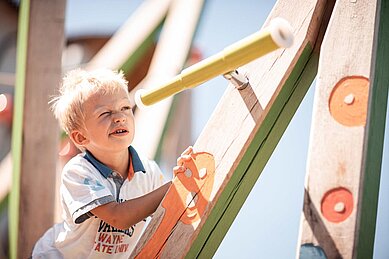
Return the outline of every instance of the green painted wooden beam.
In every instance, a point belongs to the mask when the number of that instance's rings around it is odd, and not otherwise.
[[[282,136],[285,130],[315,77],[317,72],[318,54],[312,51],[312,45],[307,45],[293,70],[277,98],[266,117],[233,175],[207,220],[199,235],[186,256],[186,258],[211,258],[217,249],[256,182],[272,153]]]
[[[325,6],[318,36],[314,46],[308,43],[285,83],[266,117],[251,143],[248,149],[215,206],[188,253],[185,258],[209,258],[213,256],[236,217],[239,211],[255,184],[267,162],[270,158],[279,141],[313,81],[318,71],[318,67],[320,47],[334,6],[334,1],[328,1]]]
[[[19,209],[20,187],[21,158],[22,156],[23,121],[25,90],[26,67],[27,61],[27,50],[29,26],[29,18],[30,0],[25,0],[20,3],[18,27],[17,54],[16,79],[15,85],[14,106],[12,134],[12,142],[13,172],[12,187],[10,195],[9,214],[9,227],[10,259],[17,259],[18,233]]]
[[[64,32],[65,0],[55,0],[50,2],[32,1],[22,1],[20,6],[17,48],[17,59],[14,116],[12,142],[13,172],[13,179],[11,192],[9,216],[10,222],[10,248],[11,258],[28,258],[36,241],[53,223],[53,217],[58,136],[58,125],[51,113],[48,106],[49,96],[55,94],[55,87],[61,79],[61,57],[64,40]],[[46,40],[42,41],[41,35],[46,35]],[[32,209],[38,204],[40,209]]]
[[[86,67],[86,69],[94,69],[102,67],[105,67],[117,70],[118,69],[122,70],[127,73],[132,71],[136,66],[139,60],[142,58],[158,39],[157,39],[162,26],[165,22],[166,16],[171,4],[171,0],[159,0],[157,1],[150,0],[142,2],[123,25],[89,62]]]
[[[161,257],[173,255],[191,258],[208,258],[212,256],[244,202],[279,140],[316,74],[318,49],[313,50],[321,40],[324,29],[322,25],[329,21],[323,18],[328,11],[329,15],[332,9],[327,3],[332,1],[299,1],[301,7],[291,14],[288,1],[278,1],[268,19],[281,16],[290,21],[296,35],[295,45],[290,49],[283,50],[255,61],[241,68],[249,78],[250,86],[241,91],[230,85],[221,99],[214,112],[194,146],[194,150],[208,152],[214,156],[216,170],[213,175],[208,175],[208,181],[212,181],[213,187],[207,208],[200,221],[190,225],[179,220],[175,225],[160,251]],[[147,244],[157,229],[166,209],[160,207],[142,237],[140,243]],[[205,194],[200,191],[198,195],[206,199]]]
[[[139,48],[134,51],[125,61],[120,67],[119,69],[127,73],[131,72],[134,68],[138,62],[147,52],[153,45],[157,40],[156,38],[162,27],[164,20],[161,21],[161,22],[155,29],[144,41],[139,47]]]
[[[379,191],[385,127],[387,105],[389,78],[389,74],[387,69],[389,65],[389,1],[382,0],[378,6],[376,16],[376,25],[378,29],[375,34],[375,44],[373,48],[375,59],[372,64],[373,69],[370,80],[371,84],[371,89],[369,95],[369,107],[366,128],[366,135],[365,150],[366,154],[362,172],[363,182],[360,203],[361,209],[357,219],[359,222],[359,231],[356,232],[357,238],[355,251],[356,253],[355,258],[370,258],[373,256],[375,231]]]

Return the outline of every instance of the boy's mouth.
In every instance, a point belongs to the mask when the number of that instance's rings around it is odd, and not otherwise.
[[[118,129],[110,133],[110,135],[120,135],[127,134],[128,132],[128,130],[124,129]]]

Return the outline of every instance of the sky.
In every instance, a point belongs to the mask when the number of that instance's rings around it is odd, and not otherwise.
[[[307,152],[308,150],[315,83],[313,83],[274,152],[213,258],[295,258],[302,206]],[[202,51],[204,58],[215,54],[231,44],[259,30],[270,12],[275,2],[274,0],[244,0],[240,1],[226,0],[208,0],[193,43]],[[104,31],[113,31],[121,25],[141,1],[120,0],[110,1],[97,0],[93,2],[93,9],[88,5],[93,1],[79,0],[68,0],[66,23],[66,30],[68,35],[81,34],[87,30]],[[375,244],[374,258],[379,259],[389,258],[389,209],[389,131],[386,129],[382,171]],[[228,84],[222,77],[217,77],[192,90],[194,104],[197,108],[193,116],[193,141],[195,141],[206,123]],[[387,122],[389,117],[387,113]]]

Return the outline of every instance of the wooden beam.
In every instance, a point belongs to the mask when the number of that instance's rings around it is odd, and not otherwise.
[[[375,235],[380,178],[385,131],[385,124],[387,108],[389,79],[389,74],[387,70],[389,66],[389,18],[387,14],[389,13],[389,2],[380,0],[382,1],[377,1],[377,8],[375,24],[370,81],[372,86],[369,95],[369,101],[365,134],[364,152],[365,156],[362,165],[362,179],[363,185],[360,189],[360,196],[359,203],[360,209],[358,212],[357,219],[359,229],[356,229],[355,258],[367,258],[373,256],[374,241]]]
[[[279,50],[246,65],[240,69],[249,78],[250,86],[243,90],[237,90],[230,84],[194,146],[195,150],[212,155],[215,163],[215,172],[206,171],[206,176],[200,176],[201,179],[194,179],[188,171],[187,177],[202,185],[197,185],[198,191],[188,188],[178,195],[176,202],[167,207],[160,206],[131,256],[142,254],[143,248],[157,239],[162,245],[156,249],[157,255],[166,258],[170,257],[207,258],[212,257],[256,181],[316,74],[318,55],[312,51],[316,42],[326,9],[331,10],[331,6],[325,1],[308,1],[300,0],[292,3],[300,8],[290,8],[290,1],[279,0],[264,25],[267,26],[274,17],[282,17],[289,21],[294,29],[295,43],[290,49]],[[153,235],[160,229],[166,215],[176,210],[177,220],[166,231],[168,237]],[[181,177],[173,179],[173,186],[178,187],[183,183]],[[203,205],[205,199],[206,207],[193,213],[194,207]],[[191,216],[198,219],[188,223],[186,218]],[[174,194],[169,191],[166,197]],[[188,193],[187,199],[181,199]]]
[[[191,135],[192,133],[192,124],[191,120],[192,116],[192,96],[190,91],[186,91],[178,94],[173,100],[171,110],[166,121],[165,133],[162,133],[163,137],[160,142],[154,159],[157,161],[163,172],[170,174],[172,167],[176,165],[177,157],[180,154],[189,146],[193,144]]]
[[[121,69],[126,72],[130,71],[139,59],[153,43],[154,36],[165,18],[169,7],[172,0],[147,0],[149,1],[144,1],[125,23],[93,58],[87,65],[85,69],[94,69],[103,67],[113,69]]]
[[[160,83],[178,74],[184,66],[187,59],[202,10],[204,1],[202,0],[173,0],[156,48],[147,76],[139,85],[140,88],[148,89],[154,87]],[[148,157],[154,158],[161,140],[165,127],[167,118],[171,108],[172,98],[169,98],[153,106],[143,110],[136,110],[135,115],[136,124],[135,137],[133,145]]]
[[[33,247],[38,238],[53,224],[53,219],[56,165],[58,150],[59,129],[57,123],[51,113],[48,104],[50,96],[54,95],[56,87],[60,81],[61,75],[61,58],[64,41],[65,0],[27,1],[21,1],[19,17],[17,52],[17,64],[14,115],[12,143],[13,171],[13,182],[10,201],[10,248],[11,258],[30,258]]]
[[[302,259],[314,254],[332,258],[373,258],[374,237],[382,152],[388,84],[388,75],[384,75],[387,65],[388,45],[387,41],[388,31],[383,25],[388,26],[388,19],[379,7],[381,1],[337,1],[321,48],[320,63],[314,106],[306,179],[304,205],[302,218],[299,249],[298,253]],[[387,3],[382,2],[384,9],[388,11]],[[370,107],[368,111],[368,100],[370,99]],[[381,45],[376,41],[379,36]]]

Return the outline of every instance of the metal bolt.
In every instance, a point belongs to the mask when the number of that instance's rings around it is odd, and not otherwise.
[[[346,103],[348,105],[354,104],[353,103],[355,99],[354,95],[352,94],[347,95],[344,99],[344,103]]]
[[[345,204],[343,202],[339,202],[335,204],[334,209],[335,212],[342,213],[345,211]]]
[[[203,179],[207,174],[207,169],[205,168],[201,168],[199,171],[199,175],[200,179]]]
[[[189,169],[188,168],[185,172],[185,176],[189,178],[192,176],[192,171]]]

